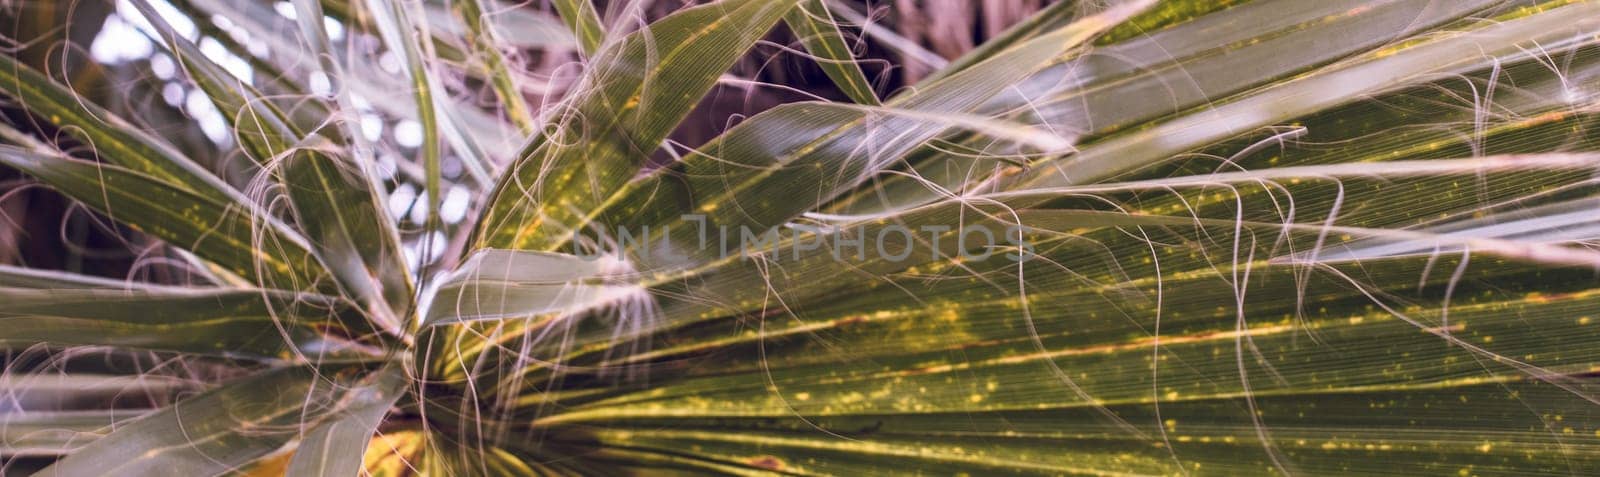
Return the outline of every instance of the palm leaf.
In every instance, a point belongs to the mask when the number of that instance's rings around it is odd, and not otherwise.
[[[576,226],[573,216],[587,212],[620,187],[644,164],[644,159],[693,107],[720,75],[751,44],[773,26],[792,5],[791,1],[767,2],[736,0],[684,9],[623,38],[598,53],[563,109],[567,111],[554,126],[556,136],[536,136],[497,186],[479,223],[479,244],[493,247],[526,249],[551,239],[549,229]],[[534,183],[540,184],[537,190],[525,190]]]
[[[599,50],[605,34],[593,2],[589,0],[555,0],[551,2],[567,26],[568,30],[577,38],[582,53],[586,55],[593,55]]]
[[[0,319],[9,331],[0,342],[9,347],[24,347],[37,344],[114,346],[121,348],[171,351],[262,359],[295,359],[304,354],[353,354],[361,349],[329,339],[327,334],[337,334],[344,323],[361,323],[359,313],[342,303],[325,297],[242,290],[196,291],[178,289],[140,290],[30,290],[0,289],[7,303],[0,310]],[[371,330],[359,328],[343,331],[353,339]],[[127,310],[140,310],[140,315],[129,314]]]
[[[301,439],[286,471],[290,475],[323,476],[358,475],[363,468],[368,445],[374,433],[397,399],[402,396],[408,381],[402,368],[390,367],[373,374],[371,382],[348,393],[348,401],[338,415],[332,416]]]
[[[172,407],[126,424],[41,471],[39,475],[142,475],[160,472],[177,472],[186,475],[219,475],[236,469],[278,449],[297,436],[300,422],[314,421],[334,409],[327,403],[344,393],[340,381],[348,383],[346,376],[319,374],[308,368],[284,368],[242,380],[186,400]]]
[[[215,199],[240,197],[237,193],[168,144],[132,126],[125,120],[92,103],[82,100],[75,93],[8,55],[0,57],[0,93],[26,105],[31,113],[88,144],[93,144],[96,156],[110,162],[164,181],[183,189]]]
[[[611,204],[600,222],[607,227],[618,226],[646,232],[646,225],[661,231],[663,223],[679,220],[679,214],[702,214],[709,225],[761,229],[782,223],[860,184],[871,173],[894,164],[895,159],[945,131],[950,124],[921,117],[966,113],[1075,45],[1079,44],[1149,5],[1145,3],[1132,3],[1073,24],[1019,46],[969,69],[911,93],[891,99],[885,106],[923,114],[879,117],[870,110],[845,109],[801,103],[779,107],[741,123],[676,166],[677,170],[665,169],[631,184]],[[681,226],[669,241],[680,244],[694,243],[697,229]],[[556,245],[564,242],[570,235],[553,237]]]
[[[318,147],[324,139],[296,130],[285,115],[252,88],[241,83],[203,55],[193,43],[177,34],[146,1],[134,1],[145,18],[160,30],[177,58],[190,71],[190,77],[233,123],[244,146],[259,163],[272,163],[296,214],[297,224],[310,240],[311,249],[350,294],[380,309],[391,310],[380,314],[390,329],[400,326],[394,316],[403,316],[411,303],[410,279],[400,260],[396,233],[378,195],[371,189],[375,181],[366,175],[368,168],[353,164],[335,147]]]
[[[174,245],[194,252],[238,275],[275,287],[287,289],[309,288],[327,284],[317,281],[319,265],[308,253],[305,239],[248,202],[230,202],[183,188],[138,172],[112,165],[91,163],[9,147],[0,147],[0,162],[23,171],[96,210]]]
[[[456,0],[451,2],[455,13],[466,27],[466,33],[475,51],[483,57],[484,68],[492,83],[494,90],[508,117],[525,135],[537,128],[527,103],[507,67],[505,57],[499,49],[499,35],[488,21],[481,0]]]
[[[880,103],[870,82],[854,60],[851,51],[823,0],[812,0],[792,9],[785,18],[785,22],[811,54],[818,57],[818,65],[851,100],[860,104],[875,105]]]

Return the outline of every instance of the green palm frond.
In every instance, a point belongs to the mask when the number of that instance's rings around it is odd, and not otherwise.
[[[1056,2],[904,89],[864,61],[860,2],[837,0],[713,0],[655,17],[632,2],[441,0],[131,0],[114,13],[159,49],[147,60],[90,66],[178,92],[182,107],[129,102],[67,80],[64,65],[19,54],[0,55],[0,96],[6,98],[0,162],[82,206],[108,231],[148,237],[161,266],[192,269],[189,284],[0,265],[0,473],[51,475],[965,475],[1592,474],[1600,472],[1600,181],[1600,2],[1580,0],[1320,0]],[[768,58],[778,37],[846,102],[790,101],[738,119],[703,145],[680,141],[722,85],[773,86],[729,77],[743,60]],[[159,124],[178,111],[194,121]]]

